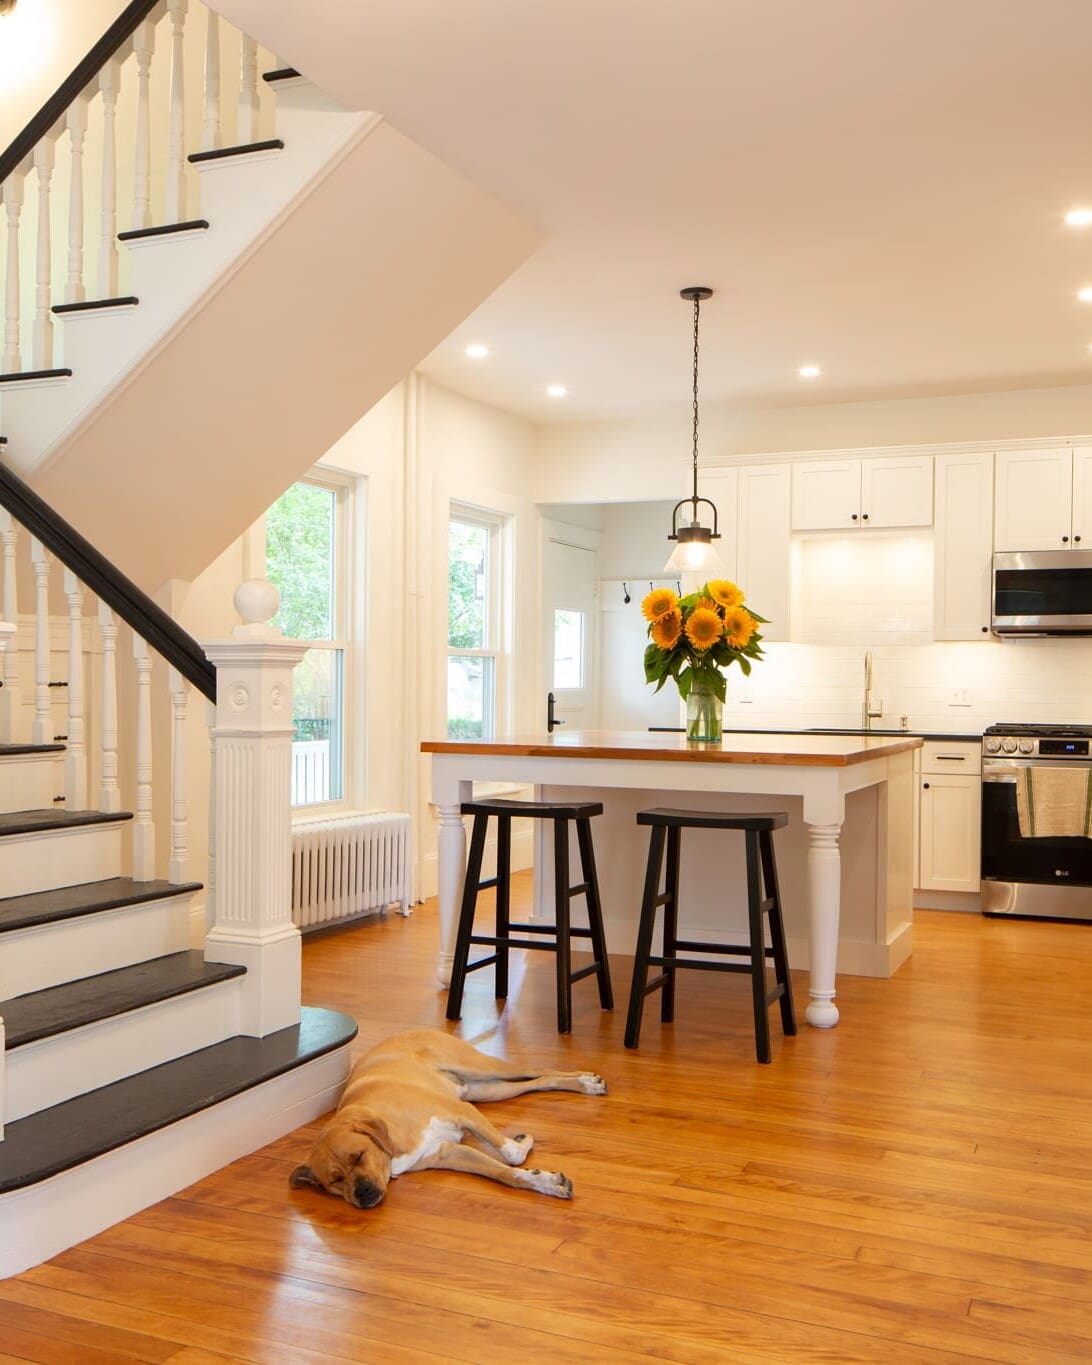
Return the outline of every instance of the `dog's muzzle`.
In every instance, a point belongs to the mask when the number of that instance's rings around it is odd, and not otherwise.
[[[383,1200],[385,1191],[372,1182],[359,1177],[353,1184],[353,1197],[352,1202],[359,1208],[365,1209],[375,1207]]]

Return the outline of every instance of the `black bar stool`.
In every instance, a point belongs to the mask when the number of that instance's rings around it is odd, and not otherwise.
[[[744,973],[751,975],[757,1056],[762,1064],[771,1061],[768,1006],[779,999],[783,1034],[797,1034],[771,832],[788,824],[787,813],[733,815],[718,812],[657,809],[639,812],[636,823],[652,827],[624,1045],[637,1048],[645,996],[661,988],[661,1019],[666,1023],[674,1019],[675,975],[678,968]],[[686,828],[741,830],[745,832],[750,944],[740,946],[678,940],[677,935],[681,831]],[[748,963],[724,963],[678,957],[679,951],[749,956]],[[652,956],[651,949],[657,908],[664,907],[662,956]],[[767,989],[765,956],[773,957],[776,983],[773,989]],[[667,865],[664,893],[658,892],[666,841]],[[765,948],[764,915],[769,916],[771,947]],[[650,983],[647,979],[650,965],[664,969]]]
[[[614,1008],[590,823],[591,818],[603,813],[602,803],[558,803],[496,799],[463,803],[461,813],[474,816],[448,999],[447,1018],[456,1021],[460,1016],[466,974],[495,963],[496,999],[507,999],[509,949],[518,948],[555,952],[558,1033],[571,1033],[572,983],[594,973],[597,977],[601,1008]],[[554,822],[555,925],[510,922],[511,824],[514,818],[548,819]],[[473,929],[478,893],[492,887],[496,887],[496,935],[474,934]],[[483,881],[481,870],[490,816],[498,821],[497,876]],[[573,972],[571,962],[572,938],[590,938],[594,960],[591,965]],[[569,822],[576,822],[582,881],[570,886]],[[589,928],[571,927],[569,902],[582,893],[586,898]],[[494,954],[470,963],[471,944],[493,945]],[[511,931],[543,936],[539,939],[512,939]]]

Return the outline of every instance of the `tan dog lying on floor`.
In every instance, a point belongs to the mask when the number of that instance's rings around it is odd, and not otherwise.
[[[600,1095],[608,1090],[601,1076],[589,1073],[535,1072],[488,1056],[456,1037],[432,1029],[401,1033],[378,1045],[355,1065],[335,1115],[318,1136],[308,1164],[297,1167],[290,1176],[292,1186],[314,1186],[340,1196],[359,1209],[374,1207],[384,1198],[389,1180],[407,1172],[434,1169],[461,1171],[563,1199],[572,1198],[572,1184],[562,1173],[520,1168],[534,1146],[531,1135],[505,1136],[475,1108],[473,1102],[502,1100],[533,1091],[564,1090]],[[460,1143],[468,1133],[496,1152],[500,1159]]]

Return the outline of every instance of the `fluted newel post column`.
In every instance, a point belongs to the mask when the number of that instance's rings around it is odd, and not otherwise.
[[[83,586],[73,573],[66,569],[64,573],[64,588],[68,610],[67,736],[64,763],[65,800],[69,809],[84,809],[87,805],[87,762],[85,737],[83,665]]]
[[[152,783],[153,777],[151,699],[151,662],[148,645],[142,638],[133,634],[133,653],[137,674],[136,756],[136,794],[134,816],[132,827],[132,849],[133,879],[140,881],[154,880],[155,876],[155,830],[152,813]]]
[[[49,563],[46,551],[39,541],[31,538],[31,557],[35,575],[35,705],[30,740],[35,744],[50,744],[53,740],[49,684],[50,654],[48,593]]]
[[[17,638],[14,633],[7,640],[3,660],[3,685],[0,689],[0,742],[18,742],[25,739],[18,674]],[[2,597],[0,601],[0,620],[9,624],[14,632],[17,619],[16,548],[16,530],[11,514],[0,507],[0,545],[2,549],[3,569]]]
[[[235,628],[232,638],[205,644],[206,653],[217,669],[216,721],[213,731],[215,774],[213,809],[216,869],[214,923],[206,941],[206,960],[244,965],[248,970],[243,985],[241,1033],[260,1037],[297,1023],[300,1016],[300,936],[290,914],[291,854],[291,816],[292,672],[307,650],[305,644],[285,639],[279,630],[264,624],[275,614],[279,600],[276,588],[262,580],[249,580],[236,591],[235,604],[244,624]]]

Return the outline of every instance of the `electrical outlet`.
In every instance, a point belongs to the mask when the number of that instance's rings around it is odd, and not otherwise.
[[[950,695],[948,705],[952,707],[971,707],[971,702],[969,696],[968,690],[964,688],[957,688],[952,691]]]

